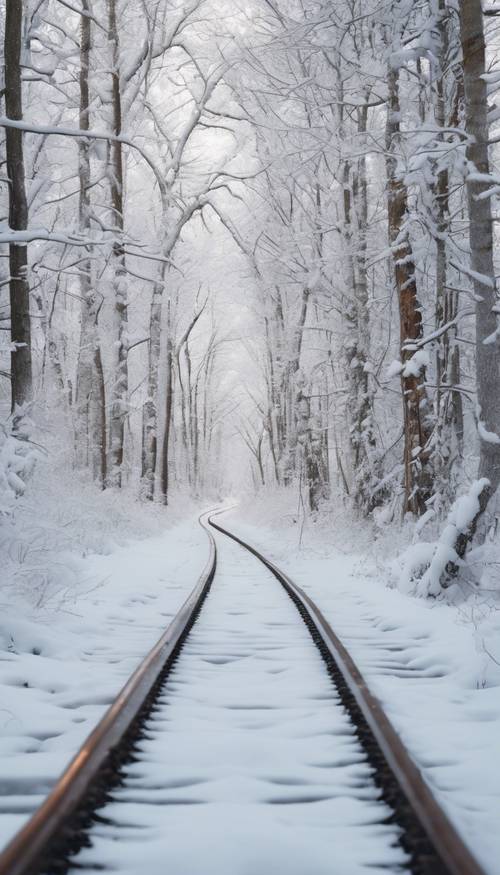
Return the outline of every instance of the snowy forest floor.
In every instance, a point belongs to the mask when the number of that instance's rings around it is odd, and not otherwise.
[[[302,527],[297,513],[291,512],[286,497],[277,495],[239,508],[225,516],[225,524],[264,552],[314,599],[348,648],[442,804],[486,870],[496,875],[500,858],[500,834],[498,830],[498,790],[500,782],[500,607],[495,594],[456,587],[444,600],[418,599],[395,588],[394,558],[397,552],[397,535],[392,531],[381,532],[377,541],[372,528],[362,525],[344,509],[333,516],[326,514]],[[399,549],[404,550],[406,537],[403,533]]]
[[[208,558],[207,535],[198,524],[196,511],[188,502],[166,514],[164,509],[146,507],[123,494],[101,493],[79,482],[59,480],[47,469],[40,468],[15,510],[13,518],[0,525],[0,552],[2,572],[0,599],[0,848],[13,835],[43,798],[139,662],[158,638],[192,589]]]
[[[0,597],[0,844],[4,843],[35,808],[146,651],[153,645],[196,581],[209,554],[206,535],[197,523],[198,508],[188,501],[178,501],[168,510],[142,505],[123,494],[99,493],[75,480],[66,480],[41,467],[11,518],[0,526],[2,581]],[[302,526],[290,508],[290,496],[282,495],[250,500],[226,516],[227,525],[261,548],[311,594],[345,642],[453,820],[491,875],[499,870],[500,836],[496,827],[500,778],[500,611],[493,594],[456,589],[443,601],[417,599],[394,588],[388,566],[399,548],[391,531],[375,533],[341,509]]]

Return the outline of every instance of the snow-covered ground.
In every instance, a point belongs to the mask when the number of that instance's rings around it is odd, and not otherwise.
[[[74,478],[57,478],[49,467],[42,468],[0,528],[2,583],[0,590],[0,845],[4,844],[39,803],[144,654],[153,645],[196,581],[209,555],[206,535],[197,523],[196,509],[185,500],[167,510],[138,503],[123,493],[99,493]],[[441,801],[489,873],[498,875],[500,834],[497,828],[500,774],[500,613],[496,592],[484,589],[458,591],[440,600],[419,599],[388,586],[390,563],[398,549],[395,536],[384,534],[374,541],[374,533],[341,510],[335,519],[301,525],[281,495],[228,512],[226,524],[263,549],[314,597],[348,646]],[[201,715],[213,715],[209,693],[194,685]],[[191,705],[188,717],[180,715],[184,733],[196,714]],[[238,563],[233,563],[230,574],[239,588]],[[241,678],[241,689],[252,688],[251,676]],[[218,643],[211,634],[211,647],[216,659]],[[214,775],[222,765],[213,753]],[[240,665],[251,666],[253,661],[245,656]],[[227,687],[229,698],[238,689]],[[182,744],[176,755],[186,756]]]
[[[360,875],[404,872],[405,854],[397,844],[398,827],[385,821],[390,813],[372,780],[370,768],[318,652],[290,600],[262,564],[224,536],[217,534],[218,568],[210,594],[158,701],[158,708],[147,723],[145,738],[139,742],[140,758],[126,768],[123,786],[113,792],[113,800],[100,811],[105,821],[91,828],[91,846],[77,855],[75,872],[97,873],[102,867],[126,875],[147,871],[148,875],[253,875],[260,872],[293,875],[331,875],[332,867],[341,875]]]
[[[491,875],[499,875],[500,835],[498,824],[500,793],[500,610],[492,593],[479,592],[461,597],[456,592],[452,601],[422,600],[388,587],[389,573],[383,573],[383,551],[389,561],[394,555],[395,545],[381,539],[381,548],[373,544],[373,537],[341,512],[329,523],[308,524],[301,532],[298,520],[277,498],[274,502],[256,502],[232,511],[222,518],[224,524],[264,551],[315,599],[354,657],[443,805],[479,860]]]
[[[71,511],[63,488],[55,483],[46,502],[46,515],[37,514],[33,495],[1,529],[3,577],[0,592],[0,847],[5,843],[39,803],[145,653],[151,648],[193,587],[208,558],[208,539],[188,505],[185,521],[174,524],[175,516],[162,510],[150,512],[124,496],[82,494]]]

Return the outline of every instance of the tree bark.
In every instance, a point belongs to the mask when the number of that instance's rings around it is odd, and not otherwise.
[[[148,371],[147,396],[143,409],[143,435],[142,474],[146,499],[153,500],[155,489],[155,478],[157,467],[158,427],[157,405],[158,401],[158,385],[161,345],[161,330],[163,285],[154,284],[150,313]],[[164,276],[164,270],[161,277],[163,282]]]
[[[77,426],[76,442],[78,462],[91,468],[94,480],[104,489],[106,478],[106,431],[105,392],[98,326],[99,302],[93,283],[91,258],[87,256],[80,265],[81,321],[80,345],[77,368],[76,401],[77,407]],[[90,130],[90,108],[89,75],[91,43],[91,18],[82,14],[80,24],[80,67],[79,78],[80,94],[79,125],[81,130]],[[78,145],[79,153],[79,219],[80,231],[85,235],[90,234],[90,186],[91,182],[89,148],[89,143],[81,138]],[[89,11],[89,0],[82,0],[82,7],[85,12]]]
[[[160,472],[162,501],[166,505],[168,505],[170,478],[170,473],[169,456],[173,411],[174,387],[174,353],[173,330],[171,312],[171,303],[169,299],[167,306],[168,307],[167,316],[167,335],[166,368],[165,411],[165,417],[161,456],[161,467]]]
[[[384,498],[383,490],[374,492],[378,479],[373,407],[373,398],[367,368],[369,357],[370,317],[368,305],[368,279],[366,265],[368,214],[368,191],[366,167],[366,156],[362,154],[352,168],[349,161],[344,162],[344,230],[349,268],[351,299],[347,304],[345,316],[348,328],[346,347],[348,392],[347,409],[349,416],[349,437],[352,454],[353,485],[352,494],[354,502],[365,514],[371,512]],[[364,146],[363,139],[367,130],[368,114],[368,94],[365,104],[357,110],[357,133],[361,137],[360,148]]]
[[[462,456],[463,431],[463,410],[461,393],[455,389],[460,383],[460,351],[457,339],[457,326],[453,325],[440,336],[436,354],[436,394],[435,398],[436,432],[434,443],[434,466],[438,493],[453,498],[453,481],[451,477],[455,462]],[[451,226],[449,199],[450,176],[448,167],[439,170],[434,191],[436,233],[436,330],[452,323],[458,312],[458,293],[448,287],[448,252],[447,241]],[[454,105],[448,113],[445,72],[449,61],[451,18],[449,9],[444,0],[439,0],[438,8],[437,31],[439,38],[438,68],[435,79],[435,117],[438,128],[459,128],[458,106],[462,103],[463,91],[463,77],[459,75],[456,79]],[[448,139],[444,133],[439,137],[444,143]]]
[[[28,246],[11,243],[9,247],[11,344],[11,410],[31,400],[33,393],[30,308],[30,291],[28,275]],[[7,117],[13,120],[23,120],[22,82],[21,69],[23,10],[22,0],[8,0],[6,7],[5,32],[5,103]],[[25,181],[23,131],[7,127],[5,131],[7,170],[9,182],[9,227],[14,231],[25,231],[28,225],[28,208]]]
[[[467,191],[472,278],[475,298],[476,326],[476,367],[477,401],[480,445],[479,478],[488,478],[490,486],[481,493],[479,517],[485,511],[491,496],[495,494],[500,483],[500,361],[498,321],[498,302],[493,255],[493,229],[490,197],[481,197],[491,184],[487,179],[490,172],[488,148],[488,118],[487,85],[483,78],[486,71],[486,57],[483,15],[481,0],[461,0],[459,7],[465,98],[465,123],[468,136],[467,157],[471,169],[467,181]],[[462,543],[458,552],[463,555],[467,544]],[[471,535],[475,531],[478,521],[477,517],[471,529]]]
[[[125,426],[128,410],[128,358],[126,266],[123,242],[124,220],[124,176],[122,146],[121,142],[114,140],[110,145],[111,197],[112,221],[115,231],[115,241],[113,245],[113,263],[114,320],[116,355],[112,388],[110,434],[110,465],[109,480],[111,485],[119,487],[122,485],[122,470],[124,459]],[[108,0],[108,37],[112,62],[112,97],[113,133],[115,137],[119,137],[122,131],[122,118],[120,68],[120,52],[116,13],[116,0]]]
[[[423,337],[421,310],[417,294],[417,287],[411,243],[405,225],[407,214],[408,194],[406,186],[397,165],[397,148],[400,129],[399,71],[391,67],[388,71],[388,98],[386,132],[388,195],[388,236],[393,255],[395,284],[399,304],[401,361],[404,366],[412,356],[411,343]],[[430,430],[428,420],[428,403],[425,388],[425,370],[420,368],[418,374],[408,373],[401,378],[404,419],[404,511],[420,516],[425,512],[427,499],[431,496],[431,484],[428,469]]]

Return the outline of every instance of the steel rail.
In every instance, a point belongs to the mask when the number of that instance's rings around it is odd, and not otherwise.
[[[93,789],[100,772],[111,762],[111,768],[115,773],[120,764],[120,757],[113,763],[113,756],[120,744],[142,716],[143,708],[154,705],[154,698],[194,621],[209,590],[215,574],[217,560],[215,539],[203,521],[204,513],[199,521],[207,533],[210,546],[209,559],[199,581],[166,630],[132,675],[96,727],[88,737],[43,803],[15,836],[0,855],[0,875],[38,875],[50,861],[51,874],[58,871],[57,861],[52,855],[52,848]]]
[[[441,807],[385,712],[381,703],[371,692],[363,675],[345,647],[313,600],[281,570],[258,550],[224,527],[213,521],[213,516],[226,512],[222,510],[210,515],[207,520],[213,528],[232,539],[262,562],[280,583],[299,609],[308,626],[314,630],[340,673],[406,802],[440,861],[437,865],[426,859],[426,849],[416,849],[416,870],[435,875],[486,875],[485,871],[474,857]],[[419,850],[424,853],[419,861]],[[344,703],[350,711],[349,703]]]
[[[467,847],[438,803],[378,701],[370,691],[361,673],[350,655],[312,599],[283,572],[255,548],[224,527],[214,522],[212,513],[199,518],[210,539],[210,557],[200,580],[164,634],[139,666],[63,774],[45,801],[0,855],[0,875],[38,875],[49,866],[51,875],[67,869],[67,859],[58,860],[58,851],[66,829],[80,837],[92,821],[91,815],[78,822],[78,812],[82,810],[94,812],[107,798],[95,786],[115,780],[129,754],[123,755],[122,748],[133,746],[186,636],[199,613],[214,577],[217,559],[215,541],[203,518],[215,529],[229,537],[260,560],[281,584],[300,612],[326,662],[344,704],[368,753],[367,737],[376,750],[375,761],[381,757],[399,791],[399,797],[386,792],[382,780],[383,797],[392,805],[398,823],[419,825],[410,848],[412,872],[428,875],[486,875]],[[376,761],[375,773],[381,773]]]

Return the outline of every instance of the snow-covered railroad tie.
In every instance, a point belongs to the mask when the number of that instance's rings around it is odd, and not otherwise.
[[[208,529],[212,550],[207,568],[188,601],[93,733],[39,811],[0,857],[0,875],[23,875],[110,871],[126,875],[278,875],[375,875],[389,872],[422,875],[482,875],[480,869],[431,795],[382,710],[347,653],[312,601],[260,554],[210,519],[211,526],[218,530],[217,543]]]

